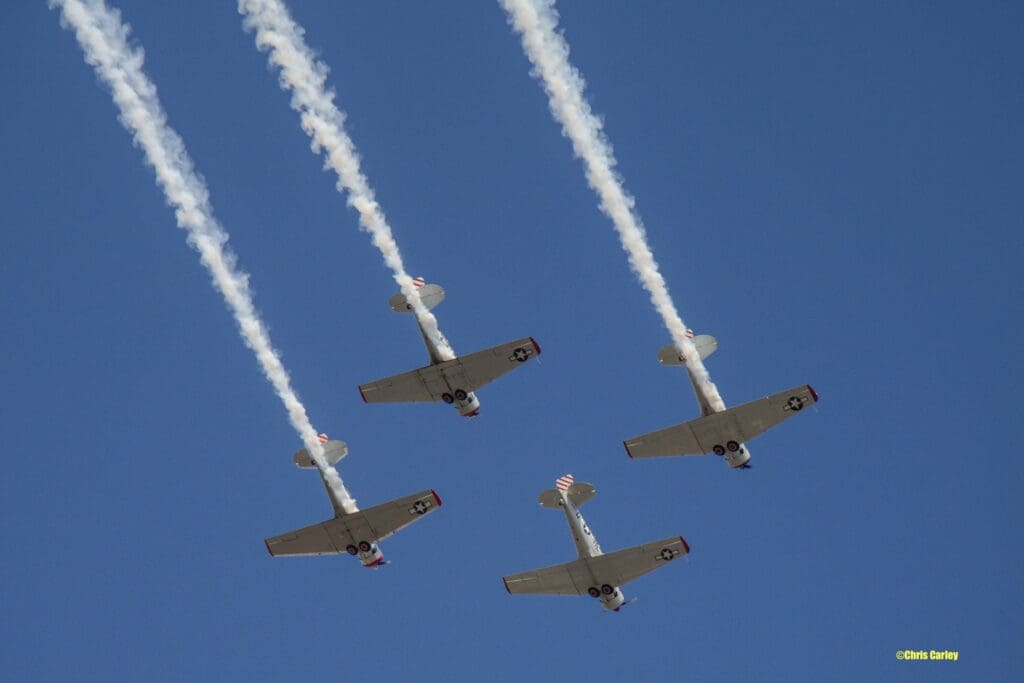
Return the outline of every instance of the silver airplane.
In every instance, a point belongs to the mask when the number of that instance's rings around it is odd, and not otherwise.
[[[664,365],[684,365],[692,384],[703,416],[698,419],[628,439],[624,443],[628,455],[633,458],[681,455],[700,455],[712,453],[723,457],[732,468],[750,469],[751,454],[746,442],[795,415],[804,408],[817,402],[819,397],[811,385],[803,385],[719,412],[714,409],[700,390],[683,356],[670,344],[659,350],[658,359]],[[709,335],[693,336],[692,330],[687,330],[687,335],[692,339],[701,359],[706,358],[717,350],[717,340]]]
[[[365,403],[400,402],[443,402],[452,405],[459,414],[467,418],[479,415],[480,403],[474,392],[497,378],[540,354],[542,350],[531,336],[450,360],[444,360],[444,355],[428,336],[417,318],[417,323],[430,359],[429,366],[358,386]],[[446,291],[438,284],[426,284],[423,278],[415,278],[414,283],[419,289],[421,301],[431,310],[444,300]],[[390,309],[399,313],[411,313],[412,307],[400,291],[389,300]],[[450,345],[442,333],[440,339],[442,346],[454,355]]]
[[[556,488],[543,491],[538,498],[542,508],[563,509],[580,558],[575,561],[503,577],[506,590],[511,594],[587,595],[599,599],[605,609],[617,612],[627,602],[621,589],[623,585],[641,576],[666,565],[676,558],[688,554],[690,549],[683,536],[674,536],[661,540],[605,554],[577,508],[597,493],[591,483],[574,483],[572,475],[566,475],[556,480]]]
[[[358,557],[363,567],[376,568],[387,563],[377,543],[440,507],[442,503],[437,493],[430,489],[363,510],[348,511],[327,481],[325,473],[311,457],[307,449],[303,448],[292,456],[295,463],[300,469],[317,469],[323,482],[335,513],[334,517],[323,522],[265,539],[266,546],[271,556],[311,556],[347,553]],[[330,440],[321,433],[320,440],[324,445],[324,458],[331,468],[347,454],[347,444],[338,440]]]

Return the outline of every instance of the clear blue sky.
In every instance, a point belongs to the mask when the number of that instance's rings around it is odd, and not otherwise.
[[[1024,181],[1022,6],[1018,3],[781,3],[561,2],[562,23],[682,315],[693,328],[718,336],[721,350],[707,364],[728,403],[736,404],[807,381],[822,395],[818,409],[753,442],[753,470],[731,471],[715,458],[628,461],[622,439],[696,416],[696,403],[681,371],[659,367],[654,354],[669,338],[639,287],[497,3],[293,2],[293,12],[332,71],[330,82],[410,267],[449,292],[437,316],[456,349],[465,352],[530,334],[544,347],[542,358],[481,391],[481,418],[465,421],[441,405],[363,405],[355,385],[426,362],[413,322],[388,311],[392,279],[325,172],[231,2],[152,3],[121,1],[169,117],[210,185],[213,202],[316,427],[351,444],[340,473],[364,507],[431,486],[445,498],[443,510],[383,544],[391,566],[367,572],[349,558],[270,559],[262,538],[326,518],[331,510],[316,477],[291,465],[298,440],[222,303],[74,40],[41,1],[10,6],[0,29],[4,228],[0,233],[0,423],[5,467],[0,482],[0,665],[10,680],[352,679],[511,680],[1019,680],[1024,672],[1021,531],[1022,232]],[[563,518],[537,507],[535,495],[567,471],[599,489],[583,512],[608,551],[680,532],[692,545],[691,557],[627,587],[639,602],[612,616],[587,599],[508,596],[500,576],[574,558]],[[906,648],[959,650],[958,663],[897,662],[894,652]]]

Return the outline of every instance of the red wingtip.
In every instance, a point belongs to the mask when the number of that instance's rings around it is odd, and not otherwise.
[[[265,538],[265,545],[269,554],[273,557],[274,555],[269,545],[269,540]]]
[[[511,594],[511,592],[506,579],[503,576],[503,582],[507,592],[510,594]]]
[[[433,495],[435,502],[438,507],[442,506],[442,501],[441,499],[435,490],[431,489],[431,494]]]
[[[817,393],[813,388],[811,385],[807,385],[808,389],[810,392],[813,398],[815,403],[818,402],[819,398]]]
[[[690,552],[690,547],[684,537],[680,536],[679,537],[679,538],[685,549],[687,554],[691,553]]]
[[[541,348],[534,338],[531,336],[529,338],[535,350],[537,356],[538,354],[538,357],[541,353]]]
[[[630,450],[627,442],[623,442],[623,444],[628,456],[633,459],[633,456]]]
[[[359,392],[362,399],[364,403],[367,403],[367,401],[364,393],[363,392],[361,385],[359,388]]]

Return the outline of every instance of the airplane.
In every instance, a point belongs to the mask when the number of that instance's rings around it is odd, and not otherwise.
[[[551,509],[563,509],[579,555],[577,560],[540,569],[503,577],[506,590],[512,594],[587,595],[599,599],[606,610],[618,612],[627,602],[621,590],[622,586],[649,572],[667,565],[673,560],[690,552],[690,547],[681,535],[605,554],[577,508],[596,494],[593,485],[583,482],[575,483],[571,474],[556,479],[556,488],[543,491],[538,498],[540,506]]]
[[[387,564],[378,542],[439,508],[443,504],[437,493],[430,489],[363,510],[352,510],[352,501],[343,501],[329,484],[325,473],[304,447],[293,455],[293,460],[300,469],[317,469],[326,489],[335,513],[334,517],[323,522],[265,539],[267,549],[273,557],[331,555],[345,553],[358,557],[363,567],[374,568]],[[347,446],[343,441],[330,439],[322,433],[318,438],[324,446],[324,458],[330,468],[347,455]]]
[[[445,361],[445,355],[455,356],[445,336],[440,335],[441,343],[451,354],[443,354],[430,339],[417,318],[417,323],[430,358],[429,366],[358,386],[365,403],[420,402],[442,401],[453,406],[459,415],[475,418],[479,413],[480,403],[474,392],[495,379],[535,357],[540,355],[541,349],[532,336]],[[445,291],[440,285],[427,283],[421,276],[412,280],[419,289],[421,300],[429,311],[445,299]],[[399,313],[411,312],[412,307],[400,291],[389,300],[390,309]]]
[[[684,358],[672,343],[659,350],[658,359],[664,365],[682,365],[686,368],[701,410],[701,418],[629,439],[623,443],[630,458],[640,458],[679,455],[701,455],[711,453],[723,457],[731,468],[750,469],[751,454],[746,442],[795,415],[804,408],[817,402],[819,396],[810,385],[803,385],[719,412],[712,407],[700,389]],[[692,329],[685,333],[692,340],[701,359],[705,359],[717,350],[717,340],[708,334],[694,337]]]

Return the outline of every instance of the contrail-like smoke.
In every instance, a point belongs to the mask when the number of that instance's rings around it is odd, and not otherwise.
[[[60,7],[62,25],[73,30],[89,64],[108,87],[120,112],[120,121],[132,135],[134,143],[142,149],[169,204],[174,208],[178,226],[187,231],[189,244],[199,252],[203,264],[211,274],[215,287],[220,291],[234,316],[245,344],[255,353],[264,373],[285,405],[291,423],[320,467],[328,484],[346,508],[355,511],[356,505],[335,469],[324,461],[322,446],[302,404],[292,388],[289,376],[270,341],[267,330],[253,304],[248,275],[237,267],[237,258],[227,247],[228,235],[214,217],[207,188],[196,172],[181,138],[168,124],[154,85],[143,71],[143,50],[128,45],[129,27],[122,22],[119,11],[107,7],[102,0],[51,0],[51,7]]]
[[[715,410],[724,410],[725,406],[692,341],[686,334],[686,327],[675,306],[646,239],[645,230],[634,210],[635,200],[625,191],[622,181],[614,170],[616,163],[611,145],[604,134],[601,121],[595,116],[583,93],[586,84],[580,73],[569,63],[569,47],[557,30],[558,16],[553,0],[499,0],[508,15],[509,24],[521,34],[523,47],[534,68],[532,73],[544,86],[553,116],[562,126],[562,133],[571,140],[575,154],[585,162],[587,180],[600,198],[600,207],[612,220],[631,265],[651,299],[706,399]]]
[[[334,103],[334,92],[326,87],[325,82],[329,69],[323,62],[317,60],[304,40],[304,30],[291,17],[285,5],[279,0],[238,0],[238,9],[244,18],[244,28],[254,31],[257,48],[268,52],[269,65],[279,67],[281,88],[292,92],[291,107],[300,114],[302,128],[310,136],[313,153],[323,152],[326,168],[332,169],[337,175],[339,192],[348,191],[347,203],[358,212],[360,226],[371,234],[373,243],[379,250],[435,349],[448,361],[455,357],[449,345],[443,342],[436,318],[423,304],[417,288],[406,271],[397,243],[367,179],[360,170],[360,159],[353,143],[343,128],[345,116]]]

